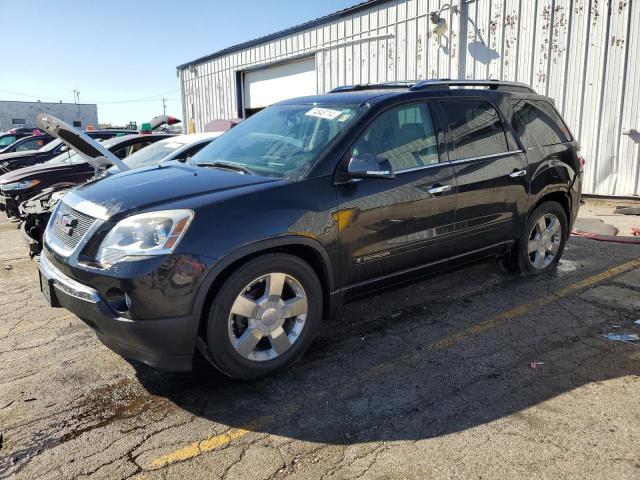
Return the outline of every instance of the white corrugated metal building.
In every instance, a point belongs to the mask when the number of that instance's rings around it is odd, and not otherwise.
[[[307,23],[220,51],[177,67],[182,91],[183,117],[197,131],[202,131],[206,123],[214,119],[242,117],[285,98],[325,92],[341,85],[435,78],[500,79],[527,83],[539,92],[554,98],[557,106],[582,144],[582,152],[587,160],[584,192],[601,195],[632,196],[640,193],[640,0],[372,0]],[[448,25],[443,36],[434,35],[430,13],[439,11]]]

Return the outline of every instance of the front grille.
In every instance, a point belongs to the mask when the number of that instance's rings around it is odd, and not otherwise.
[[[60,202],[60,204],[56,211],[55,216],[52,220],[47,231],[49,243],[53,243],[51,246],[68,254],[75,249],[91,227],[95,224],[96,220],[95,218],[80,212],[68,206],[64,202]]]

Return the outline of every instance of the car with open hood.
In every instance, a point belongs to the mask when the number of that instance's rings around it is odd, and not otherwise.
[[[124,159],[123,163],[132,169],[146,167],[172,161],[185,162],[212,141],[219,137],[224,132],[207,132],[198,134],[181,135],[162,139],[136,152]],[[32,257],[40,253],[42,246],[42,234],[53,209],[59,200],[71,189],[78,185],[72,181],[58,183],[54,186],[46,188],[40,193],[22,203],[19,207],[22,231]],[[120,172],[119,167],[113,166],[98,175],[101,178]]]
[[[0,175],[21,168],[42,163],[55,157],[68,150],[69,147],[60,140],[50,136],[48,136],[52,141],[48,142],[40,148],[35,150],[17,150],[10,153],[4,153],[0,154]],[[138,132],[127,130],[119,130],[111,129],[109,130],[96,130],[85,132],[89,137],[100,140],[106,140],[118,136],[127,135]],[[32,139],[36,137],[26,137],[19,142]]]
[[[253,115],[197,153],[189,163],[172,163],[126,171],[69,191],[57,205],[44,234],[44,246],[39,265],[41,290],[51,306],[68,308],[92,328],[103,343],[121,355],[162,369],[189,370],[197,348],[218,370],[237,379],[265,376],[296,361],[311,343],[319,327],[343,302],[390,285],[482,259],[500,260],[507,268],[526,274],[544,274],[556,268],[578,211],[584,162],[578,154],[579,146],[551,101],[525,85],[499,81],[431,80],[414,83],[346,86],[325,94],[282,101]]]
[[[70,149],[47,161],[6,173],[0,177],[0,210],[4,210],[9,218],[19,218],[19,205],[26,200],[38,194],[44,189],[51,187],[57,184],[79,184],[93,178],[96,173],[96,167],[88,162],[86,157]],[[116,137],[100,142],[102,146],[120,159],[125,158],[137,151],[160,140],[171,137],[169,134],[131,134]]]

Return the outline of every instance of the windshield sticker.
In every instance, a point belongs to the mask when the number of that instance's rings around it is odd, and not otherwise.
[[[168,148],[175,149],[180,147],[184,145],[183,144],[175,142],[169,142],[164,145]]]
[[[342,111],[323,108],[317,107],[312,108],[312,109],[305,113],[305,115],[330,120],[334,120],[342,114]]]

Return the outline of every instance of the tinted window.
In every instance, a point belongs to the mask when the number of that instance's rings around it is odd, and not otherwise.
[[[0,139],[0,147],[4,147],[10,145],[16,141],[16,137],[14,136],[5,136],[1,138]]]
[[[568,131],[564,123],[555,109],[549,102],[537,100],[536,101],[522,100],[513,104],[514,113],[513,122],[513,127],[516,133],[526,146],[535,146],[537,140],[541,146],[545,146],[568,142],[570,138]]]
[[[453,159],[462,159],[500,153],[509,151],[503,126],[499,115],[495,108],[488,103],[480,100],[458,100],[442,102],[449,122],[449,129],[454,145]]]
[[[16,147],[16,151],[36,150],[40,148],[44,145],[44,140],[42,139],[31,139],[25,141],[21,143]]]
[[[383,113],[372,122],[365,132],[355,144],[351,153],[352,157],[361,154],[372,154],[388,159],[396,171],[434,164],[439,162],[437,143],[437,138],[429,107],[425,104],[420,104],[393,108]]]

